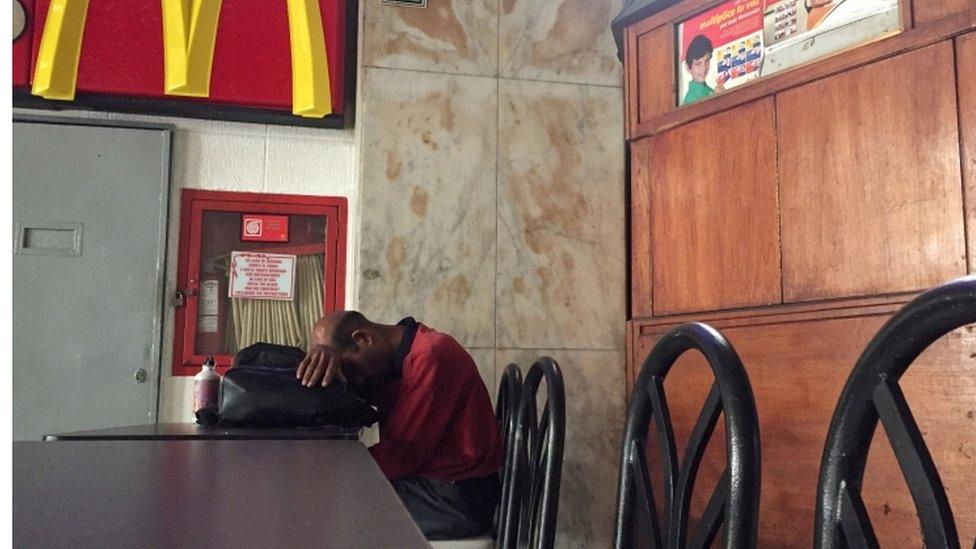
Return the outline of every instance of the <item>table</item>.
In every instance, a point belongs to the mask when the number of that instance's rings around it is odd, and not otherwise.
[[[13,544],[17,547],[235,547],[304,547],[381,549],[430,547],[362,443],[342,440],[92,440],[85,442],[13,442]]]
[[[344,427],[328,426],[313,428],[274,429],[268,428],[242,428],[199,425],[195,423],[161,423],[129,426],[105,429],[91,430],[45,435],[44,440],[48,441],[87,440],[176,440],[199,439],[248,440],[260,439],[265,440],[299,439],[304,440],[357,440],[361,429],[357,427]]]

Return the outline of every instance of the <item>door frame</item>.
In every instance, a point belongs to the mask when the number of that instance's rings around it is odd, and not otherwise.
[[[165,136],[163,148],[164,161],[160,188],[161,204],[160,214],[157,220],[157,245],[160,252],[155,265],[156,281],[155,301],[156,307],[153,322],[149,365],[151,369],[147,381],[149,383],[148,422],[155,425],[158,421],[161,381],[161,368],[163,327],[165,316],[166,272],[168,244],[169,210],[172,187],[173,140],[176,127],[172,124],[98,119],[80,117],[52,116],[14,111],[11,123],[23,123],[80,126],[162,131]]]

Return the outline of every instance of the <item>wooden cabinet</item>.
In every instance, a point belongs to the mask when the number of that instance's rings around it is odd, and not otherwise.
[[[777,101],[784,299],[789,302],[920,290],[966,273],[955,76],[952,41],[947,41],[778,94]]]
[[[776,153],[773,100],[766,99],[686,125],[651,138],[650,186],[651,258],[654,300],[653,313],[658,314],[762,305],[780,302],[780,283],[775,180]]]
[[[972,5],[972,0],[915,0],[913,8],[914,21],[916,26],[928,24],[948,17],[959,16],[964,16],[974,9]]]
[[[701,320],[722,331],[737,349],[749,375],[758,409],[762,450],[762,478],[759,541],[760,547],[805,547],[811,544],[818,471],[829,423],[843,386],[861,352],[882,324],[917,292],[976,269],[976,31],[976,4],[971,0],[906,0],[902,7],[912,25],[896,36],[751,83],[687,107],[675,108],[674,23],[714,4],[708,0],[685,0],[628,27],[625,69],[631,176],[631,326],[627,343],[628,383],[633,382],[653,344],[674,325]],[[971,544],[976,532],[976,326],[968,326],[939,340],[912,366],[901,383],[944,482],[963,544]],[[882,428],[878,430],[869,457],[862,495],[883,547],[918,546],[921,539],[914,505]],[[678,448],[683,448],[713,378],[704,359],[692,352],[680,358],[665,382]],[[690,512],[699,515],[725,466],[721,423],[704,458]],[[658,472],[653,437],[649,437],[648,460]]]
[[[760,424],[762,472],[759,547],[809,547],[811,542],[819,468],[825,439],[834,408],[851,368],[871,338],[900,303],[859,306],[816,312],[821,318],[812,318],[810,309],[781,314],[710,320],[732,343],[746,367],[755,397]],[[976,325],[950,333],[927,349],[900,382],[945,484],[963,545],[976,538],[976,502],[972,499],[976,478],[976,423],[972,417],[976,406],[976,372],[972,359],[961,359],[976,353]],[[883,547],[917,546],[921,538],[911,497],[883,430],[879,428],[870,452],[864,486],[864,500]],[[682,356],[670,372],[664,386],[675,427],[677,448],[683,448],[713,378],[702,356],[691,351]],[[725,463],[722,446],[705,455],[691,513],[701,510]],[[655,342],[671,325],[636,324],[635,350],[636,359],[642,360]],[[652,463],[657,459],[653,447],[647,454]],[[721,437],[710,443],[722,445]]]
[[[968,237],[969,273],[976,272],[976,32],[959,37],[956,41],[956,51],[958,83],[959,113],[959,126],[961,135],[962,163],[962,176],[963,174],[967,233]]]

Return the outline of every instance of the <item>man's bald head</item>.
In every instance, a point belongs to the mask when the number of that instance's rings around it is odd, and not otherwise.
[[[313,329],[315,344],[328,346],[343,350],[351,348],[355,345],[352,334],[356,331],[374,324],[358,311],[336,311],[324,315],[315,325]]]
[[[312,330],[313,344],[310,353],[318,357],[319,370],[324,363],[331,371],[338,362],[339,375],[351,385],[359,388],[361,393],[367,397],[376,393],[391,377],[391,372],[395,369],[397,350],[403,336],[404,327],[398,326],[390,326],[374,323],[357,311],[340,311],[327,314],[317,321]],[[321,360],[323,352],[327,358],[326,362]]]

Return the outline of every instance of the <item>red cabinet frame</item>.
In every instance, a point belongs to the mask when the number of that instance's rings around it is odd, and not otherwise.
[[[173,298],[176,293],[176,307],[174,334],[173,376],[196,375],[207,356],[195,354],[196,342],[201,243],[203,212],[218,211],[246,214],[312,215],[326,217],[326,230],[323,311],[327,312],[344,309],[347,218],[347,198],[338,197],[188,190],[183,190],[181,197],[180,233],[177,275],[177,287],[168,294]],[[233,355],[216,355],[215,360],[221,374],[232,364]],[[309,245],[289,246],[275,246],[275,253],[302,253]]]

